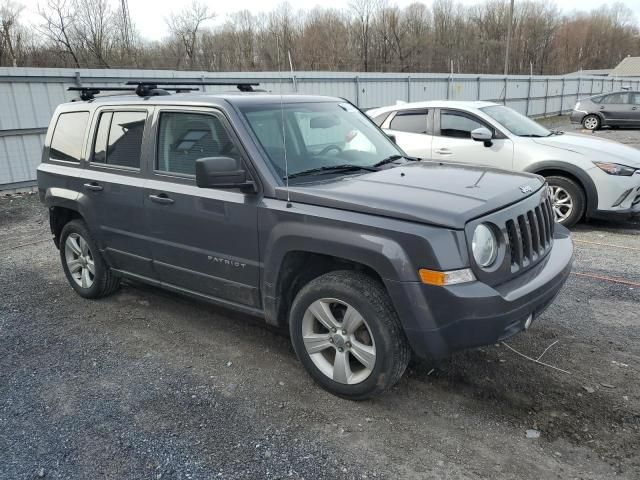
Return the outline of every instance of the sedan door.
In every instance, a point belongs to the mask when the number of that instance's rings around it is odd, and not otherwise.
[[[207,108],[188,108],[180,109],[162,108],[156,113],[154,123],[157,138],[155,159],[150,179],[146,187],[144,201],[149,223],[154,267],[162,283],[177,290],[199,295],[223,303],[252,308],[259,308],[259,260],[257,218],[258,195],[254,192],[246,192],[236,189],[199,188],[195,181],[195,161],[200,158],[224,156],[246,160],[238,147],[238,142],[225,118],[220,112]]]
[[[605,119],[605,123],[613,125],[624,125],[630,121],[631,111],[632,106],[629,101],[629,92],[620,92],[606,95],[600,103],[599,110]]]
[[[449,109],[439,109],[435,114],[435,134],[432,141],[432,158],[436,160],[484,165],[506,169],[513,169],[513,155],[514,149],[513,142],[500,131],[475,115],[464,111]],[[479,128],[487,128],[494,135],[490,145],[471,139],[471,132]]]
[[[390,134],[394,135],[396,139],[396,143],[409,155],[426,159],[431,159],[431,146],[432,138],[430,126],[429,113],[427,109],[409,109],[398,111],[388,117],[383,124],[383,128]]]

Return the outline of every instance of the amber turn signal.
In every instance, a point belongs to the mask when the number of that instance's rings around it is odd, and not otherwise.
[[[476,277],[470,269],[465,269],[449,271],[440,271],[425,269],[420,269],[418,273],[422,282],[429,285],[442,286],[464,283],[474,281]]]

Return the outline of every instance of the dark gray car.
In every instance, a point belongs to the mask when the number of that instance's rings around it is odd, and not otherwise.
[[[344,99],[312,96],[278,96],[254,93],[212,95],[190,94],[104,97],[60,105],[51,121],[38,174],[39,193],[50,212],[51,227],[70,286],[84,298],[98,298],[116,291],[122,278],[133,279],[263,318],[267,323],[289,329],[296,354],[315,381],[332,393],[351,399],[365,399],[391,388],[402,375],[412,353],[436,360],[460,349],[495,343],[528,328],[558,294],[571,269],[573,249],[568,230],[554,222],[546,183],[541,176],[480,167],[421,161],[406,156],[372,121]]]
[[[570,117],[571,123],[576,123],[581,124],[585,129],[592,130],[596,130],[604,126],[609,126],[618,127],[622,126],[633,127],[640,127],[640,92],[630,91],[621,91],[607,94],[598,95],[581,100],[576,103]]]

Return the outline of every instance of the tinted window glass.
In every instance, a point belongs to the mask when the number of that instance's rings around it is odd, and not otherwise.
[[[426,134],[427,122],[427,110],[415,110],[413,111],[398,112],[392,120],[389,127],[394,130],[411,133]]]
[[[143,135],[146,118],[146,112],[115,112],[102,114],[98,128],[94,153],[94,161],[105,161],[104,153],[106,140],[106,164],[135,168],[139,168]],[[108,136],[106,133],[108,127]],[[101,141],[102,145],[97,142]]]
[[[158,144],[157,170],[175,173],[195,175],[195,161],[200,158],[213,157],[226,157],[239,158],[239,152],[219,119],[210,115],[189,113],[167,112],[161,114]]]
[[[440,124],[441,136],[460,138],[471,138],[471,131],[482,127],[487,128],[484,124],[465,115],[454,112],[442,111],[440,117]]]
[[[629,99],[629,94],[627,93],[618,93],[614,94],[611,94],[604,97],[601,103],[608,104],[624,104],[628,103]]]
[[[640,92],[636,92],[632,94],[631,93],[632,99],[632,103],[636,105],[640,105]]]
[[[50,158],[57,160],[74,161],[79,162],[80,160],[85,131],[89,116],[89,112],[75,112],[71,113],[64,113],[59,116],[56,125],[51,142],[50,151]]]

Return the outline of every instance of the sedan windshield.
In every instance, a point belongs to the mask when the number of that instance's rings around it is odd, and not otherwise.
[[[317,103],[296,103],[260,105],[240,108],[266,154],[277,175],[281,178],[299,178],[312,175],[345,175],[373,171],[380,166],[394,160],[401,160],[405,154],[363,114],[349,103],[319,102]],[[287,160],[285,166],[285,147]]]
[[[554,134],[536,122],[508,107],[498,105],[480,108],[483,112],[491,117],[513,134],[522,137],[546,137]]]

